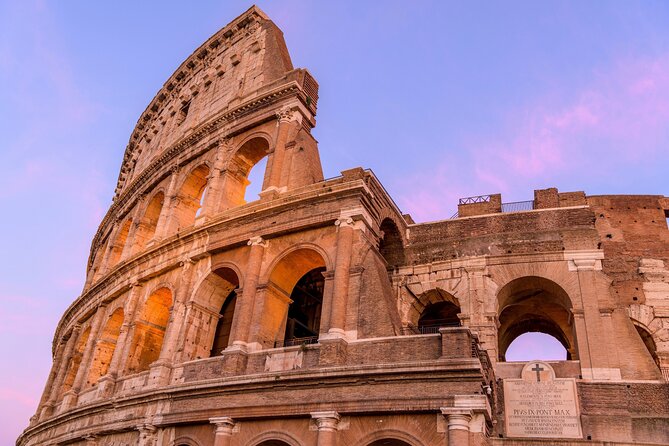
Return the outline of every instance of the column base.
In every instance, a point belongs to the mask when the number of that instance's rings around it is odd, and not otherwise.
[[[331,366],[344,365],[347,360],[347,349],[348,343],[344,337],[325,338],[321,337],[319,340],[320,348],[319,365],[326,366]]]
[[[172,367],[168,362],[157,361],[151,364],[147,383],[147,387],[152,388],[163,386],[168,384],[171,375]]]
[[[64,412],[76,406],[77,401],[78,397],[78,393],[72,390],[70,390],[64,394],[59,410],[59,412]]]
[[[107,398],[113,395],[115,387],[116,382],[115,378],[108,374],[102,377],[98,380],[98,384],[97,397],[101,399]]]

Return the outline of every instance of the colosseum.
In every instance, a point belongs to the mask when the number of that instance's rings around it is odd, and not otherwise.
[[[138,120],[124,155],[113,202],[93,239],[84,289],[62,316],[53,339],[53,366],[37,411],[16,445],[269,446],[483,446],[669,444],[669,198],[660,195],[596,196],[554,189],[536,190],[531,202],[503,203],[499,194],[460,199],[455,217],[421,224],[399,210],[372,171],[354,167],[329,180],[323,177],[317,142],[312,135],[318,102],[318,84],[306,69],[293,68],[281,31],[262,11],[253,6],[201,45],[165,83]],[[565,361],[506,362],[507,348],[520,334],[537,331],[557,338],[567,352]],[[265,165],[261,193],[255,198],[246,196],[251,168]]]

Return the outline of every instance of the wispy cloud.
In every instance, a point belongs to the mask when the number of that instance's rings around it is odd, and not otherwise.
[[[578,90],[571,92],[565,87],[529,101],[523,106],[506,111],[497,134],[482,139],[473,134],[461,141],[462,150],[467,156],[449,151],[442,160],[435,160],[434,167],[410,178],[406,183],[406,189],[399,199],[401,205],[420,220],[445,219],[458,201],[453,192],[469,191],[472,195],[495,192],[531,195],[533,185],[556,185],[561,177],[586,178],[594,172],[623,171],[629,163],[652,162],[653,157],[669,157],[665,149],[669,143],[669,53],[654,58],[636,59],[622,59],[610,67],[592,73],[591,80]],[[470,191],[473,183],[479,191]]]

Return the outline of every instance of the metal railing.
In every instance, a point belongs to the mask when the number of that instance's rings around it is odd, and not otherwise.
[[[527,201],[520,201],[516,202],[502,203],[501,208],[501,213],[513,212],[528,211],[534,209],[534,200]]]
[[[534,200],[527,201],[522,201],[503,203],[501,205],[501,212],[504,213],[516,212],[529,211],[534,209]],[[486,196],[476,197],[462,198],[459,200],[459,204],[468,204],[485,202],[487,201],[470,201]],[[455,212],[449,219],[455,219],[459,218],[459,212]]]
[[[490,202],[491,196],[489,195],[481,195],[479,196],[467,197],[459,199],[459,205],[468,204],[483,203]]]
[[[274,346],[276,348],[293,346],[304,345],[316,344],[318,341],[318,336],[309,336],[311,337],[293,338],[285,339],[281,341],[275,341]]]

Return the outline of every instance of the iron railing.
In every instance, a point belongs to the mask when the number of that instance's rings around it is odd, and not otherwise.
[[[443,324],[426,326],[416,326],[412,324],[407,325],[402,327],[402,334],[405,335],[437,334],[440,328],[451,327],[458,327],[461,325],[458,323],[447,323]]]
[[[318,336],[309,336],[311,337],[293,338],[285,339],[281,341],[275,341],[274,346],[276,348],[287,347],[292,346],[305,345],[316,344],[318,341]]]
[[[503,213],[518,212],[534,210],[534,200],[530,200],[528,201],[521,201],[505,203],[501,203],[501,212]],[[474,197],[462,198],[459,200],[459,204],[468,204],[485,202],[487,201],[470,201],[486,196],[482,196],[478,197]],[[459,218],[459,212],[455,212],[449,219],[455,219]]]

